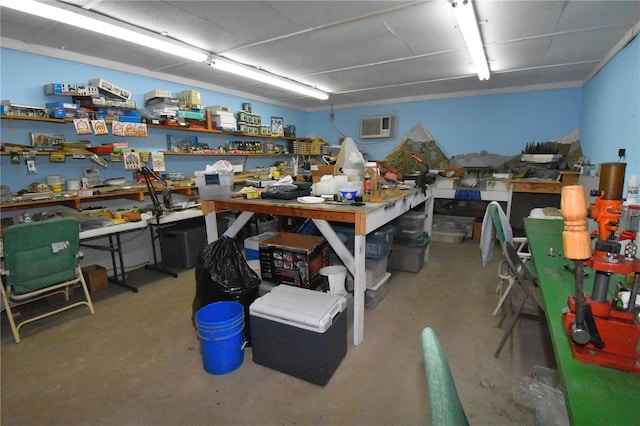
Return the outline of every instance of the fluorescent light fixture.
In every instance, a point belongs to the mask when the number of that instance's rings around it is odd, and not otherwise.
[[[303,84],[267,72],[218,57],[214,58],[207,52],[186,45],[182,45],[126,28],[121,24],[115,24],[64,8],[56,7],[48,3],[31,0],[0,0],[0,6],[48,19],[136,44],[200,63],[206,63],[215,68],[308,96],[323,100],[328,99],[329,95],[324,92]]]
[[[65,9],[53,6],[48,3],[44,3],[31,0],[0,0],[0,6],[59,22],[119,39],[171,54],[197,62],[204,62],[208,58],[208,53],[173,43],[157,38],[113,24]]]
[[[285,89],[307,96],[322,100],[326,100],[330,97],[327,93],[317,89],[277,75],[242,64],[217,56],[211,56],[208,62],[211,67],[219,70],[248,78]]]
[[[464,39],[480,80],[488,80],[490,76],[489,68],[478,26],[476,15],[471,0],[462,0],[458,1],[454,0],[452,2],[453,10]]]

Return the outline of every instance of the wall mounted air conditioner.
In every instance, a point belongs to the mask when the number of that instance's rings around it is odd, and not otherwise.
[[[362,117],[360,123],[360,139],[379,138],[391,138],[395,137],[395,127],[396,115],[385,115],[383,116],[376,116]]]

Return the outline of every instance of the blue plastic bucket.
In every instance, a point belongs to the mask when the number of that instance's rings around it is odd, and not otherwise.
[[[195,316],[196,326],[200,343],[204,369],[207,373],[218,375],[230,373],[240,367],[244,358],[244,337],[243,333],[244,323],[244,309],[241,303],[230,301],[222,301],[207,305],[198,310]]]

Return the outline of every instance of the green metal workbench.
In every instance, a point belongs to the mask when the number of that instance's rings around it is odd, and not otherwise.
[[[545,311],[571,423],[576,426],[587,425],[640,425],[640,375],[582,362],[573,358],[568,338],[561,320],[562,310],[566,305],[568,296],[574,294],[574,283],[573,274],[563,266],[572,262],[560,255],[564,252],[562,242],[563,220],[525,219],[525,228],[538,276],[540,286],[545,305]],[[594,273],[585,278],[585,293],[589,294],[592,290]],[[548,255],[550,247],[557,255],[553,257]],[[612,292],[614,286],[613,281],[608,291]]]

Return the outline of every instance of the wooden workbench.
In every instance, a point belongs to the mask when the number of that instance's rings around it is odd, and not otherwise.
[[[563,186],[574,185],[578,183],[579,172],[575,172],[563,171],[560,176],[560,180],[523,179],[514,179],[510,181],[511,186],[514,193],[528,193],[551,194],[560,194]]]
[[[314,223],[354,277],[354,345],[360,344],[364,336],[364,300],[366,284],[365,265],[365,236],[410,210],[424,203],[424,210],[427,214],[424,230],[431,233],[433,202],[433,195],[430,189],[424,191],[412,189],[401,191],[379,203],[367,203],[361,206],[355,206],[349,203],[334,203],[306,204],[293,200],[252,199],[232,198],[209,200],[201,200],[202,208],[205,215],[207,227],[207,237],[209,242],[215,241],[218,237],[217,225],[215,212],[225,210],[236,210],[242,212],[233,224],[224,234],[232,238],[256,212],[278,216],[286,216],[312,219]],[[350,252],[338,237],[328,221],[353,224],[355,230],[354,253]],[[427,248],[424,261],[428,260],[429,249]]]

